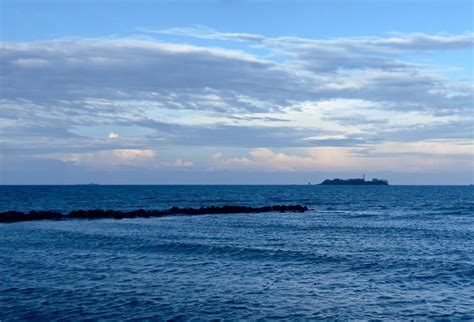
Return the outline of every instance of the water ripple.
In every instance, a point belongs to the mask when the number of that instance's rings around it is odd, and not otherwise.
[[[0,209],[54,209],[58,210],[108,208],[119,199],[123,209],[134,209],[137,203],[149,209],[166,208],[170,205],[199,207],[204,204],[236,203],[257,206],[277,199],[312,205],[313,211],[301,214],[207,215],[196,217],[169,217],[165,218],[87,221],[42,221],[0,225],[0,320],[189,320],[195,319],[256,320],[260,319],[299,320],[317,319],[474,320],[474,234],[473,191],[468,187],[373,187],[356,191],[335,187],[186,187],[147,187],[96,187],[93,193],[90,188],[53,187],[47,188],[0,188]],[[27,201],[16,196],[28,195]]]

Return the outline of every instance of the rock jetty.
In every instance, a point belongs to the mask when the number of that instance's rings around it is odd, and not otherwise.
[[[10,211],[0,212],[0,223],[9,223],[25,221],[46,220],[92,219],[113,219],[136,218],[140,218],[161,217],[175,215],[188,215],[186,216],[213,214],[227,214],[250,213],[285,212],[304,212],[308,210],[308,207],[300,205],[275,205],[259,207],[237,206],[225,205],[227,206],[215,206],[195,208],[185,208],[173,207],[167,210],[149,210],[141,209],[129,211],[107,210],[96,209],[94,210],[74,210],[66,214],[55,211],[32,211],[28,212]]]

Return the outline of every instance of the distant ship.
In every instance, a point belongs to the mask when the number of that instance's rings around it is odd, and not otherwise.
[[[368,181],[365,180],[365,175],[363,175],[363,178],[347,179],[341,179],[337,178],[332,180],[331,179],[327,179],[323,181],[320,185],[389,185],[389,184],[388,180],[382,179],[373,178],[372,180]]]

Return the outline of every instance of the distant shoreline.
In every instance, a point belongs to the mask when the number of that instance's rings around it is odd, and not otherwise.
[[[89,187],[93,187],[122,186],[312,186],[310,187],[323,186],[318,183],[316,183],[309,185],[306,183],[275,183],[277,184],[269,183],[230,183],[226,184],[222,183],[108,183],[92,185],[86,184],[66,183],[68,184],[58,183],[48,183],[42,184],[33,183],[29,184],[0,184],[0,187],[8,187],[35,186],[39,187],[44,186],[66,186]],[[388,185],[392,187],[409,186],[418,186],[435,187],[440,186],[453,187],[457,187],[474,186],[474,184],[405,184],[392,184]]]

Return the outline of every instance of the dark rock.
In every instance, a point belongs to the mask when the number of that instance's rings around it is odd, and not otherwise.
[[[0,223],[9,223],[22,221],[43,220],[87,219],[100,219],[111,218],[115,219],[134,218],[139,218],[160,217],[172,215],[187,215],[191,216],[195,215],[214,214],[260,213],[271,212],[303,212],[308,210],[308,207],[300,205],[278,205],[258,207],[236,206],[226,205],[224,206],[215,206],[195,208],[185,208],[173,207],[166,211],[137,209],[132,211],[104,210],[100,209],[86,210],[73,210],[66,215],[53,211],[31,211],[27,213],[12,211],[0,212]]]
[[[7,223],[23,221],[44,220],[59,220],[63,219],[63,214],[53,211],[31,211],[27,213],[20,212],[16,211],[8,211],[0,213],[0,223]]]

